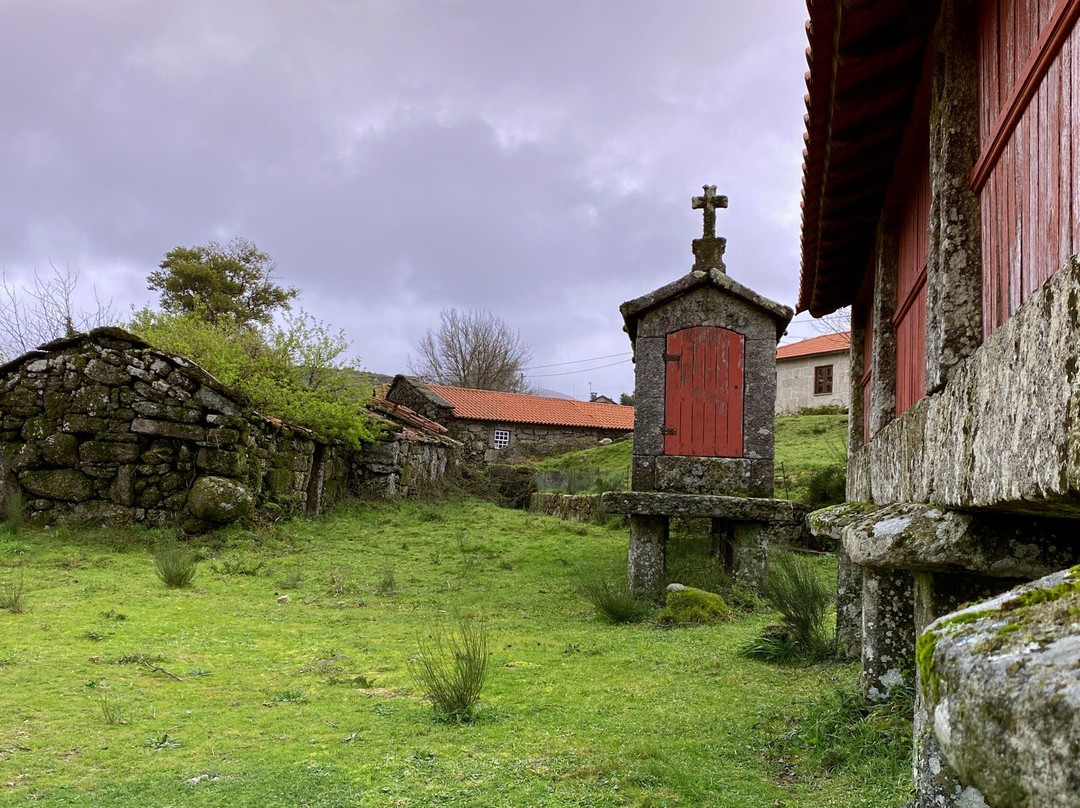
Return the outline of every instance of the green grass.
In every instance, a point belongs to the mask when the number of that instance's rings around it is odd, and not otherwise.
[[[58,529],[44,533],[24,528],[17,538],[0,529],[0,574],[20,570],[32,608],[24,614],[0,614],[0,804],[54,806],[481,806],[899,806],[906,786],[871,766],[828,773],[764,725],[797,726],[805,704],[838,682],[855,682],[854,666],[775,667],[739,658],[736,650],[773,618],[757,612],[721,626],[671,630],[605,623],[576,591],[579,575],[625,575],[626,533],[467,502],[442,505],[435,520],[428,505],[359,505],[321,520],[283,523],[258,534],[235,529],[198,545],[207,563],[189,589],[167,589],[156,579],[152,549],[169,534]],[[439,723],[408,670],[418,650],[464,621],[482,622],[488,630],[489,671],[473,724]]]
[[[802,502],[811,502],[811,480],[815,470],[832,466],[842,468],[846,465],[847,432],[848,416],[844,414],[783,415],[776,418],[775,453],[776,496]],[[575,474],[575,491],[586,491],[593,487],[591,481],[597,477],[606,482],[614,481],[622,485],[607,485],[608,489],[616,490],[627,487],[632,453],[632,440],[568,453],[540,461],[534,466],[543,473],[563,472]]]

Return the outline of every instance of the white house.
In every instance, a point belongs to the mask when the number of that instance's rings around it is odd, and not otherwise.
[[[790,414],[806,408],[830,405],[849,406],[850,332],[845,332],[820,336],[778,347],[776,355],[777,390],[775,405],[777,415]]]

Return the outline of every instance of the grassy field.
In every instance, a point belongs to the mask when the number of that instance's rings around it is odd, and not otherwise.
[[[776,496],[803,502],[812,501],[810,491],[811,479],[818,470],[832,467],[842,470],[846,461],[847,429],[848,418],[846,414],[786,415],[776,418],[775,455]],[[550,480],[549,490],[566,490],[572,487],[574,491],[613,490],[627,486],[633,443],[628,440],[613,444],[565,454],[538,462],[536,466],[541,473],[540,481]],[[556,472],[565,473],[565,477],[558,476]]]
[[[808,704],[855,681],[855,668],[834,664],[782,667],[741,659],[735,651],[771,619],[758,611],[717,627],[661,630],[647,623],[619,627],[602,622],[576,592],[579,576],[625,574],[626,533],[465,502],[444,504],[357,505],[320,520],[285,523],[259,532],[237,530],[196,545],[204,557],[191,589],[168,589],[156,578],[150,545],[172,535],[62,529],[0,533],[0,597],[19,592],[27,610],[0,612],[0,804],[53,806],[738,806],[896,806],[904,801],[908,775],[902,753],[883,759],[881,737],[868,735],[863,752],[817,754],[813,748],[830,732],[810,727],[799,749],[779,739],[800,725]],[[419,643],[462,620],[482,621],[488,627],[491,674],[474,724],[439,724],[408,672]]]

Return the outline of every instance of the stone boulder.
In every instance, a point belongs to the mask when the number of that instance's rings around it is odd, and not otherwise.
[[[932,713],[934,731],[945,757],[965,785],[980,790],[990,806],[1080,807],[1080,785],[1077,778],[1077,761],[1080,757],[1080,666],[1080,568],[1073,568],[1016,588],[997,597],[944,616],[930,625],[919,639],[917,655],[924,696]]]
[[[657,619],[659,623],[669,625],[713,625],[729,619],[731,613],[729,607],[721,596],[704,590],[676,584],[667,586],[666,606]]]
[[[216,476],[203,476],[196,480],[188,495],[188,509],[192,516],[204,523],[212,525],[220,525],[230,523],[250,515],[254,504],[254,498],[249,490],[243,485],[235,480]]]

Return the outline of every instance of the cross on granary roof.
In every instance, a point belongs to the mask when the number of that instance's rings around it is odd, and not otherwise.
[[[703,185],[703,195],[692,197],[692,209],[704,209],[704,238],[715,238],[716,208],[728,208],[728,198],[724,195],[716,195],[716,185]]]

